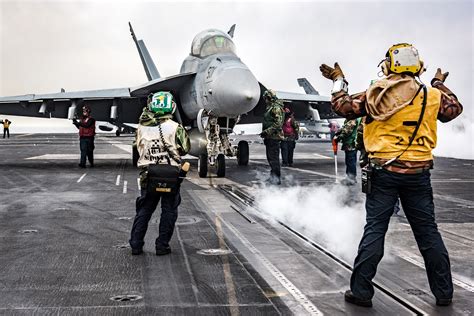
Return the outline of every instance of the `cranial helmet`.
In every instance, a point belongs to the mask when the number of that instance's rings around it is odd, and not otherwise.
[[[84,105],[82,108],[83,113],[85,111],[89,114],[91,113],[91,109],[88,105]]]
[[[277,100],[277,97],[274,91],[269,89],[264,92],[263,96],[265,99],[266,100],[270,101]]]
[[[386,76],[392,73],[406,73],[419,76],[425,71],[423,60],[420,60],[418,51],[415,47],[410,44],[402,43],[391,46],[388,50],[386,54],[386,58],[381,61],[381,65],[382,71]]]
[[[173,99],[173,95],[169,92],[165,91],[161,91],[151,94],[148,98],[148,109],[152,112],[158,114],[158,115],[173,114],[176,109],[176,104]]]

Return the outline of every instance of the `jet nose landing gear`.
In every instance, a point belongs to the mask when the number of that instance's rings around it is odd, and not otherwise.
[[[232,157],[237,156],[238,165],[243,166],[248,165],[249,157],[249,146],[247,141],[240,141],[237,147],[235,148],[230,144],[228,133],[232,132],[233,127],[239,119],[229,125],[229,119],[227,119],[227,124],[224,123],[222,129],[219,124],[218,117],[210,115],[206,111],[201,110],[198,115],[198,126],[199,132],[204,133],[207,141],[205,152],[199,155],[198,166],[198,173],[201,178],[207,177],[208,170],[208,166],[215,167],[217,177],[225,177],[226,172],[225,163],[225,156]]]
[[[200,178],[204,178],[207,177],[208,169],[208,155],[206,154],[200,154],[198,158],[198,173]]]
[[[218,177],[225,177],[225,157],[223,154],[219,154],[217,157],[216,162],[216,172]]]
[[[247,166],[249,161],[249,145],[247,141],[239,141],[237,148],[237,154],[236,152],[237,157],[237,161],[239,166]]]
[[[225,177],[225,158],[224,154],[218,154],[216,158],[214,159],[209,159],[207,154],[201,154],[200,156],[199,154],[198,165],[198,171],[199,177],[203,178],[207,177],[208,171],[208,166],[215,167],[217,177]]]

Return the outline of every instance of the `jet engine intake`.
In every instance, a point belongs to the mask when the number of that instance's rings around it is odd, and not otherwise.
[[[202,154],[207,154],[207,141],[206,137],[204,133],[200,133],[198,129],[194,128],[188,131],[188,135],[190,139],[191,147],[189,154],[193,156],[197,157]]]

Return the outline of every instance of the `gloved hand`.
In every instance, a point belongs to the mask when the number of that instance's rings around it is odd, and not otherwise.
[[[449,74],[449,72],[442,73],[442,71],[439,67],[434,77],[431,81],[431,85],[433,86],[433,83],[437,81],[440,81],[444,83],[446,79]]]
[[[263,131],[258,135],[262,138],[265,138],[267,135],[268,134],[264,131]]]
[[[337,79],[343,79],[344,77],[344,75],[340,67],[337,62],[334,64],[334,68],[331,67],[325,64],[322,64],[319,69],[324,77],[331,80],[335,81]]]
[[[79,123],[76,118],[73,118],[72,122],[74,125],[78,125]]]

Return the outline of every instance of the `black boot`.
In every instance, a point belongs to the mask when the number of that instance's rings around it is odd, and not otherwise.
[[[168,247],[158,247],[157,245],[156,250],[156,254],[157,256],[166,255],[171,253],[171,249],[168,245]]]
[[[356,305],[364,307],[372,307],[372,303],[371,299],[366,299],[366,300],[358,298],[354,296],[351,290],[347,290],[345,293],[344,297],[345,301],[350,303]]]
[[[441,306],[448,306],[452,303],[452,299],[448,298],[450,299],[436,299],[436,305]]]
[[[142,248],[132,248],[132,255],[141,255],[143,252]]]

